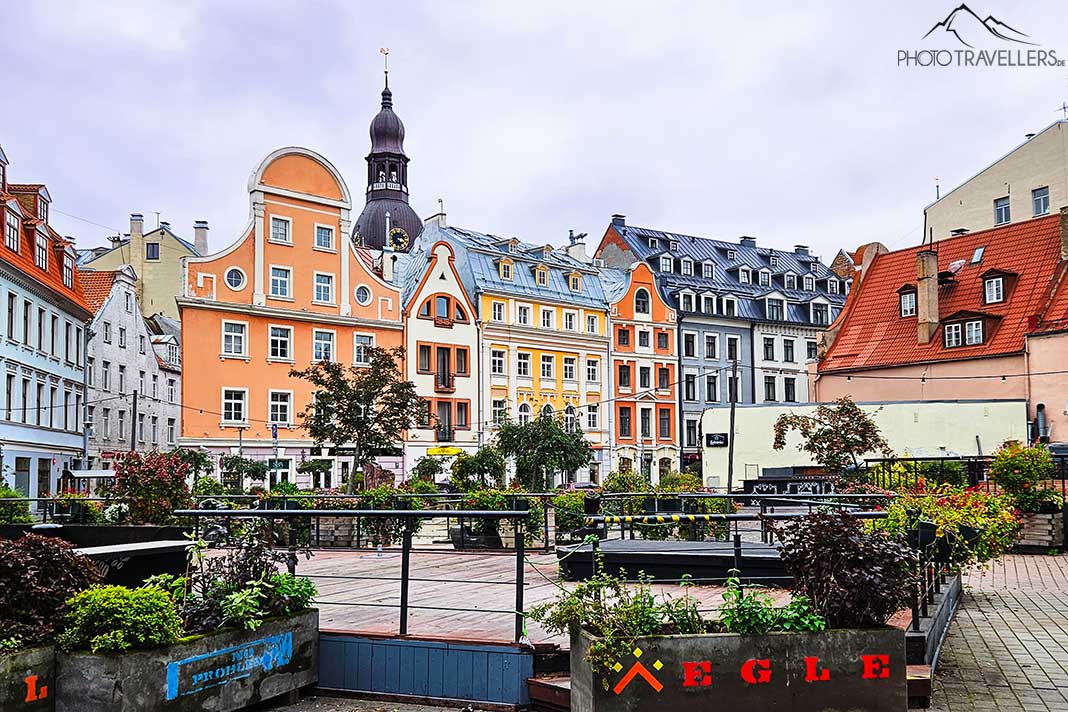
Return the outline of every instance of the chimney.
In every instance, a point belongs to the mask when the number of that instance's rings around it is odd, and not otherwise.
[[[918,344],[928,344],[939,326],[938,287],[938,253],[930,249],[925,249],[917,253],[917,298]]]
[[[131,240],[138,240],[142,238],[144,222],[143,215],[138,213],[130,214],[130,234]]]
[[[434,224],[441,228],[447,228],[446,215],[444,212],[439,212],[424,219],[424,225],[428,226]]]
[[[582,233],[575,235],[574,230],[569,230],[569,244],[566,250],[567,254],[572,258],[585,263],[589,261],[586,253],[585,240],[587,233]]]
[[[170,230],[170,225],[169,221],[161,221],[160,223],[160,227],[161,229]]]
[[[744,247],[755,248],[757,243],[756,237],[745,236],[740,237],[740,245]]]
[[[383,251],[381,261],[381,274],[384,281],[392,283],[395,272],[395,263],[397,259],[397,255],[392,249],[388,249],[388,242],[386,247]]]
[[[1068,206],[1065,206],[1060,209],[1060,220],[1059,224],[1060,228],[1060,256],[1062,260],[1068,260]]]
[[[808,246],[802,245],[794,245],[794,254],[801,256],[809,256],[810,254]]]
[[[207,221],[202,220],[194,221],[194,246],[197,252],[202,256],[208,253],[207,239],[209,227]]]
[[[611,216],[611,225],[619,227],[626,227],[625,215],[616,213]]]

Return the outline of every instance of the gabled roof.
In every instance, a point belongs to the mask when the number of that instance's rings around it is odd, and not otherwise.
[[[78,264],[85,264],[114,251],[128,246],[130,242],[129,236],[127,234],[123,239],[113,242],[110,247],[91,248],[87,250],[79,250]],[[175,234],[168,225],[161,225],[157,228],[146,232],[142,235],[147,239],[156,233],[162,233],[169,236],[189,250],[192,256],[202,256],[193,244]]]
[[[87,305],[90,311],[95,314],[99,311],[110,294],[118,271],[101,271],[87,270],[81,272],[81,279]]]
[[[819,367],[820,372],[871,368],[1022,353],[1026,334],[1048,301],[1051,279],[1060,267],[1059,214],[941,240],[933,247],[937,250],[939,272],[947,271],[951,263],[965,259],[964,266],[938,288],[939,312],[943,320],[973,313],[993,317],[987,324],[984,344],[945,348],[941,326],[927,344],[917,344],[917,317],[900,317],[899,292],[901,285],[917,283],[917,254],[920,249],[915,247],[877,255],[853,291],[836,326],[841,328]],[[983,274],[994,268],[1019,274],[1012,286],[1007,286],[1006,301],[984,305]],[[972,264],[971,259],[977,247],[986,247],[980,264]],[[1063,298],[1068,309],[1068,294]]]

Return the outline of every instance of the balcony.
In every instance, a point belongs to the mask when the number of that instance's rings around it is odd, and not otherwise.
[[[438,393],[453,393],[455,390],[455,378],[452,374],[440,372],[435,374],[434,390]]]
[[[437,442],[453,442],[455,433],[453,427],[444,427],[440,426],[435,429],[435,437]]]

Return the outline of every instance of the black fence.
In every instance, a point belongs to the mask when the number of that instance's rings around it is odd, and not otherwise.
[[[999,491],[996,483],[990,475],[990,466],[993,460],[993,456],[963,456],[959,457],[899,457],[866,459],[864,467],[856,473],[856,480],[887,490],[916,487],[922,482],[928,484],[949,484],[955,486],[974,487],[993,493]],[[1064,495],[1068,481],[1068,455],[1053,455],[1054,470],[1049,479],[1041,485],[1046,488],[1059,490]]]

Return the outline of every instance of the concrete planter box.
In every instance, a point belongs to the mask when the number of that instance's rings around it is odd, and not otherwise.
[[[57,653],[56,712],[131,712],[149,710],[227,712],[285,694],[316,682],[318,678],[318,611],[311,610],[289,618],[269,620],[254,631],[227,630],[196,637],[167,647],[115,655],[97,655],[86,653]]]
[[[1044,553],[1050,549],[1061,547],[1064,543],[1063,515],[1059,512],[1054,513],[1021,513],[1021,527],[1017,535],[1016,543],[1017,549],[1026,552]]]
[[[571,712],[628,712],[689,709],[770,710],[777,712],[905,712],[907,705],[905,634],[901,629],[887,628],[829,631],[818,633],[774,633],[760,637],[719,634],[651,637],[639,639],[633,652],[618,662],[617,669],[607,681],[608,690],[584,658],[594,638],[584,631],[571,637]]]
[[[14,712],[49,712],[55,709],[55,654],[52,646],[28,649],[0,656],[0,710]]]

